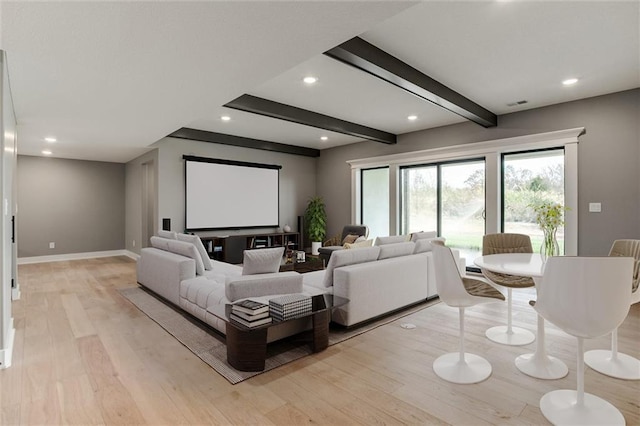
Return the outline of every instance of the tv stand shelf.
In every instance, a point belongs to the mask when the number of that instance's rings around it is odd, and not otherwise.
[[[263,233],[221,236],[216,236],[200,237],[210,257],[215,260],[238,264],[243,262],[243,250],[276,247],[283,247],[294,250],[300,250],[300,240],[299,233],[295,232],[276,232],[274,233]]]

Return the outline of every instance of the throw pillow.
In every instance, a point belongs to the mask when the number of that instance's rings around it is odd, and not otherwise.
[[[402,256],[414,254],[415,243],[411,242],[402,242],[400,243],[390,244],[386,244],[380,247],[380,253],[378,258],[379,260]]]
[[[371,247],[373,245],[373,241],[374,240],[370,239],[369,240],[365,240],[360,242],[355,242],[351,244],[347,243],[346,242],[343,246],[344,249],[351,249],[367,247]]]
[[[411,236],[411,241],[415,242],[420,239],[431,238],[435,238],[437,237],[437,233],[436,231],[433,231],[429,232],[420,232],[412,233]]]
[[[213,270],[213,265],[203,244],[199,236],[195,235],[188,234],[178,233],[176,238],[180,241],[188,242],[193,244],[196,248],[201,256],[205,271],[206,270]]]
[[[333,286],[333,273],[335,268],[343,266],[373,261],[377,260],[379,253],[379,247],[367,247],[356,250],[340,250],[333,252],[331,256],[324,272],[323,286],[328,288]]]
[[[353,244],[359,237],[359,235],[355,234],[348,234],[342,241],[342,245],[347,244]]]
[[[420,239],[415,242],[415,249],[414,253],[419,253],[428,252],[432,251],[432,243],[436,243],[438,242],[445,243],[445,238],[441,237],[436,238]]]
[[[155,248],[167,251],[169,251],[168,243],[168,239],[159,237],[157,236],[152,236],[150,239],[151,246]]]
[[[379,246],[387,244],[392,244],[410,241],[407,235],[399,235],[397,236],[393,236],[377,237],[375,241],[375,246]]]
[[[169,231],[163,230],[159,230],[158,232],[158,236],[162,238],[171,239],[176,240],[177,238],[176,232]]]
[[[204,266],[201,255],[193,244],[187,242],[175,240],[167,240],[168,247],[169,251],[180,255],[194,259],[196,266],[196,275],[204,275]]]
[[[242,275],[249,275],[267,273],[273,273],[278,272],[281,264],[284,252],[284,247],[278,247],[274,248],[270,248],[249,250],[245,250],[244,253],[243,268]]]

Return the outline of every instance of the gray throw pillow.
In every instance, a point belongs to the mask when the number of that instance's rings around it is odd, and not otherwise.
[[[187,257],[194,259],[196,266],[196,275],[204,275],[204,267],[201,255],[193,244],[187,242],[175,240],[167,240],[168,244],[168,248],[171,252]]]
[[[242,275],[248,275],[278,272],[281,264],[284,252],[284,247],[278,247],[274,248],[270,248],[249,250],[245,250],[244,253],[243,268]]]
[[[415,247],[415,243],[408,241],[410,242],[403,242],[391,244],[387,244],[380,246],[380,252],[378,258],[379,260],[409,255],[413,254]]]
[[[161,230],[159,230],[157,235],[162,238],[171,239],[176,240],[177,238],[176,232]]]
[[[203,244],[199,236],[195,235],[186,234],[178,233],[176,238],[180,241],[188,242],[193,244],[196,248],[201,256],[205,271],[206,270],[213,270],[213,265]]]

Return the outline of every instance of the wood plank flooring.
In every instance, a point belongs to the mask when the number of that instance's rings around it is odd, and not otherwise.
[[[23,265],[18,267],[22,298],[12,304],[16,333],[12,367],[0,371],[0,425],[37,424],[248,424],[257,425],[324,424],[340,425],[359,424],[548,425],[538,408],[541,395],[553,389],[576,389],[576,340],[547,323],[548,350],[570,366],[567,378],[549,381],[530,378],[517,370],[513,361],[518,355],[532,352],[536,343],[515,348],[491,343],[483,334],[488,327],[505,322],[505,303],[484,304],[467,310],[467,350],[485,356],[493,365],[493,375],[483,383],[465,386],[449,384],[436,377],[431,366],[435,358],[444,353],[457,350],[458,312],[442,303],[233,386],[117,293],[117,289],[136,285],[135,262],[125,257]],[[622,411],[628,425],[640,425],[640,381],[623,381],[610,378],[586,368],[585,390],[609,401]],[[640,304],[635,304],[619,332],[620,351],[640,358]],[[536,314],[527,304],[533,293],[523,290],[514,292],[514,325],[536,330]],[[609,336],[585,342],[586,349],[610,347]],[[418,327],[410,330],[399,327],[406,321]]]

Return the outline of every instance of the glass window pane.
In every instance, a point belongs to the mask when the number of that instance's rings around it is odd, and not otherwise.
[[[469,161],[460,163],[442,164],[441,172],[441,236],[445,237],[447,245],[460,250],[460,254],[466,258],[467,266],[472,266],[475,258],[481,255],[482,239],[485,232],[485,221],[484,217],[485,203],[485,161]]]
[[[537,151],[523,153],[507,154],[503,155],[503,186],[504,190],[503,209],[504,232],[528,234],[531,238],[534,252],[538,252],[542,241],[542,231],[536,223],[534,210],[532,206],[544,201],[558,203],[565,205],[564,196],[564,149]],[[557,232],[557,237],[561,253],[564,253],[564,227],[560,227]]]
[[[424,231],[437,231],[437,166],[425,166],[421,167],[403,168],[401,174],[401,234]]]
[[[385,236],[389,235],[389,168],[377,168],[375,169],[363,169],[361,175],[362,213],[362,219],[361,223],[368,226],[369,230],[369,237],[374,239],[378,236]]]

